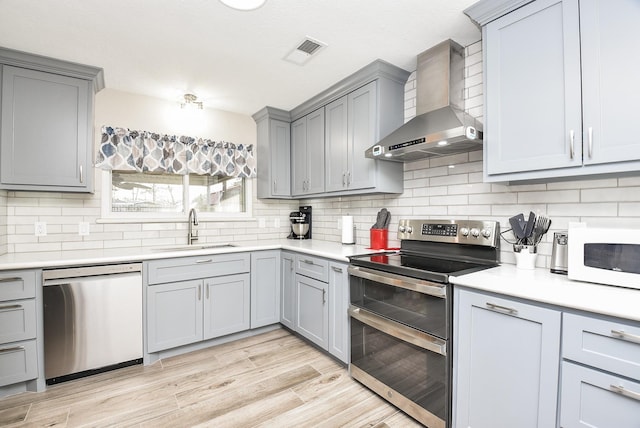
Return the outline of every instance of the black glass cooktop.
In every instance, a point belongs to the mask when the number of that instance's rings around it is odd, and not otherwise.
[[[478,263],[419,255],[408,253],[384,253],[354,256],[350,258],[351,265],[360,266],[392,273],[428,280],[442,282],[447,282],[450,275],[456,276],[473,272],[496,266],[498,264],[488,263],[482,264]]]

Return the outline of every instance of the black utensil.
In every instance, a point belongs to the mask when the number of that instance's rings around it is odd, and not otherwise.
[[[517,239],[525,239],[525,231],[526,223],[523,214],[519,214],[508,219],[511,226],[513,232]]]
[[[536,216],[533,212],[529,212],[529,216],[525,226],[524,234],[524,238],[530,241],[533,231],[536,220]]]

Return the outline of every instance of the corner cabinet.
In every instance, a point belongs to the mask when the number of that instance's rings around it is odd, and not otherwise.
[[[288,112],[271,107],[266,107],[252,116],[257,124],[257,198],[276,198],[285,199],[291,197],[291,137],[290,116]]]
[[[635,171],[640,169],[640,140],[635,129],[636,117],[634,110],[628,108],[628,100],[640,98],[640,82],[636,76],[640,63],[640,53],[637,48],[640,37],[640,9],[636,0],[619,0],[614,5],[604,0],[538,0],[530,2],[485,0],[464,11],[483,26],[483,43],[485,74],[485,181],[512,181]],[[498,8],[493,16],[482,7],[499,3],[505,8]]]
[[[69,192],[93,192],[93,115],[94,93],[104,87],[101,69],[28,54],[21,52],[0,48],[1,99],[0,110],[0,189]]]
[[[291,143],[292,161],[291,165],[292,177],[292,193],[295,197],[321,193],[325,191],[325,121],[324,108],[321,108],[297,120],[291,124]]]
[[[524,428],[544,428],[556,426],[561,323],[561,312],[489,294],[456,289],[455,296],[457,318],[454,350],[455,360],[454,380],[455,384],[454,425],[459,427]]]

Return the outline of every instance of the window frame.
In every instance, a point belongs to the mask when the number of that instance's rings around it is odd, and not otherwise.
[[[112,170],[101,170],[101,217],[97,223],[139,223],[152,222],[156,223],[184,221],[188,215],[190,209],[189,204],[189,200],[185,185],[185,176],[182,176],[183,191],[183,212],[179,213],[129,212],[112,212]],[[199,221],[209,222],[226,221],[248,221],[255,220],[253,216],[253,179],[245,178],[244,180],[245,212],[240,212],[234,213],[224,212],[218,213],[214,212],[198,211],[198,217]]]

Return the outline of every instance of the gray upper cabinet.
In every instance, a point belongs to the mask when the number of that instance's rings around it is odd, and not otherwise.
[[[640,53],[637,49],[640,33],[636,23],[640,20],[640,8],[636,0],[621,0],[613,5],[603,0],[536,0],[513,10],[508,5],[518,6],[528,2],[487,0],[467,10],[469,15],[483,25],[485,77],[485,181],[510,181],[632,171],[640,169],[640,142],[634,130],[636,119],[633,109],[628,108],[628,101],[640,97],[640,84],[634,73],[640,65]],[[500,17],[483,14],[491,4],[500,4],[495,13],[512,11]]]
[[[297,120],[291,124],[291,140],[292,162],[291,166],[292,176],[292,196],[301,196],[320,193],[325,191],[325,111],[323,107]]]
[[[94,92],[104,87],[101,69],[85,66],[0,48],[0,64],[2,76],[0,138],[0,188],[12,190],[56,191],[67,192],[93,192],[93,114]]]
[[[257,125],[257,198],[291,198],[291,137],[290,116],[288,112],[270,107],[266,107],[253,115]]]

